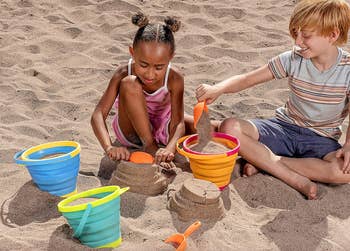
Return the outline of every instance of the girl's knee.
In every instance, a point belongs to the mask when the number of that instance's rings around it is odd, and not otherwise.
[[[121,80],[120,85],[119,95],[133,95],[142,94],[142,87],[136,80],[134,76],[127,76]]]

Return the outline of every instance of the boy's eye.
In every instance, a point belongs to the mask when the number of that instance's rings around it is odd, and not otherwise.
[[[141,64],[139,65],[143,68],[146,68],[147,66],[147,64]]]
[[[163,66],[156,66],[156,70],[162,70],[163,68]]]

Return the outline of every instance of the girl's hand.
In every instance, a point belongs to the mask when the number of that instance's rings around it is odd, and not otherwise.
[[[173,160],[174,158],[174,153],[170,151],[165,148],[159,148],[155,154],[155,162],[156,164],[160,164],[162,162],[169,162]]]
[[[126,147],[121,147],[111,146],[106,149],[106,153],[109,158],[113,160],[129,160],[130,154]]]
[[[347,144],[344,144],[342,148],[341,148],[336,152],[336,156],[337,158],[341,158],[342,157],[344,162],[343,165],[342,170],[344,174],[350,173],[350,143],[345,143]]]
[[[196,97],[198,101],[206,101],[207,104],[210,104],[214,102],[220,95],[220,88],[217,86],[213,86],[205,84],[200,84],[196,89]]]

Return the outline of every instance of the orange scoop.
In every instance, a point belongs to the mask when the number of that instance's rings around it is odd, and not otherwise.
[[[198,102],[194,107],[193,111],[194,121],[194,128],[196,128],[198,122],[203,112],[203,110],[206,112],[208,112],[208,108],[205,101],[201,101],[203,102]]]
[[[171,236],[164,241],[166,243],[171,243],[175,246],[173,247],[177,247],[176,251],[183,251],[186,249],[187,245],[187,243],[186,238],[189,236],[202,225],[200,221],[197,221],[195,222],[187,228],[183,234],[178,233]]]
[[[153,156],[145,152],[139,151],[135,151],[137,152],[132,152],[129,159],[130,162],[141,164],[151,164],[155,161],[154,160]]]

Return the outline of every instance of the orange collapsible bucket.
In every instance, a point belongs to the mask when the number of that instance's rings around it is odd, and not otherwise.
[[[179,153],[189,159],[191,169],[195,178],[206,180],[211,182],[215,184],[222,190],[229,184],[231,176],[238,154],[240,144],[238,139],[230,135],[222,133],[213,133],[212,141],[222,144],[232,150],[219,154],[207,154],[188,150],[188,144],[186,148],[183,147],[183,143],[185,140],[189,143],[195,143],[198,136],[197,134],[186,136],[181,138],[177,141],[176,148]]]

